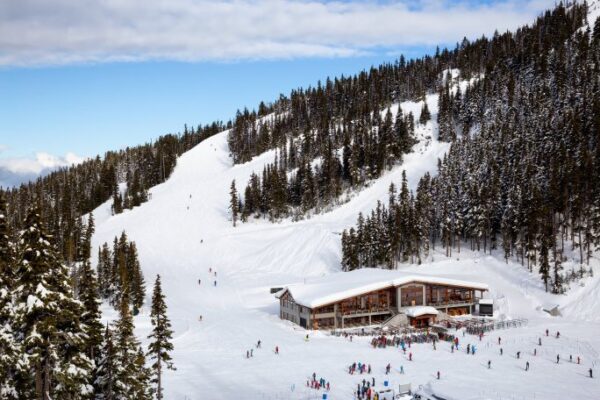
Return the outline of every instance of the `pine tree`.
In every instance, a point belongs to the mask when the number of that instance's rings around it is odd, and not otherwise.
[[[231,211],[232,221],[234,227],[236,226],[236,222],[237,222],[240,209],[239,205],[239,201],[237,191],[235,184],[235,180],[233,180],[231,184],[230,191],[230,205],[229,207]]]
[[[15,386],[15,369],[20,351],[20,347],[17,342],[13,332],[14,317],[13,312],[11,291],[13,275],[12,270],[14,264],[12,247],[7,218],[7,204],[2,193],[0,191],[0,399],[5,399],[10,400],[17,399],[17,394]]]
[[[56,395],[65,398],[86,398],[92,393],[89,378],[91,374],[92,362],[85,354],[85,328],[80,320],[82,309],[79,302],[74,301],[69,283],[67,267],[59,261],[58,256],[51,242],[52,238],[46,233],[37,210],[33,208],[28,214],[20,240],[23,251],[18,267],[17,281],[15,285],[15,305],[16,336],[23,347],[23,353],[18,363],[17,390],[20,398],[34,398],[42,400],[48,400]]]
[[[103,343],[100,354],[100,360],[95,371],[96,378],[94,385],[98,400],[115,400],[124,398],[125,388],[125,383],[118,378],[123,375],[122,365],[118,363],[117,356],[117,350],[114,342],[112,330],[107,327],[105,331]]]
[[[100,301],[98,297],[99,290],[97,280],[89,261],[84,262],[81,272],[81,281],[79,291],[79,301],[83,304],[84,311],[81,317],[81,322],[86,326],[86,354],[91,360],[98,361],[103,338],[103,326],[100,320],[101,315],[100,310]]]
[[[424,100],[419,119],[419,123],[423,125],[427,123],[431,119],[431,115],[427,105],[427,101]]]
[[[156,362],[151,366],[153,376],[152,383],[156,384],[156,389],[155,391],[157,400],[163,399],[163,390],[162,381],[163,367],[167,369],[175,370],[169,352],[173,350],[171,325],[166,313],[167,309],[165,301],[165,297],[162,292],[160,276],[158,274],[154,286],[151,311],[151,321],[153,328],[153,332],[147,337],[152,340],[149,346],[148,356]]]
[[[140,344],[134,334],[134,327],[132,315],[130,309],[130,303],[128,289],[125,289],[121,297],[121,302],[119,312],[119,319],[115,325],[115,334],[116,338],[115,345],[115,362],[117,366],[116,371],[115,381],[122,382],[123,390],[122,396],[116,397],[117,399],[130,400],[147,399],[146,395],[148,391],[146,378],[147,372],[144,367],[139,352]]]
[[[134,242],[130,242],[127,251],[126,260],[130,287],[131,299],[133,307],[133,315],[137,315],[142,306],[143,306],[146,292],[145,286],[145,282],[138,257],[137,248]]]

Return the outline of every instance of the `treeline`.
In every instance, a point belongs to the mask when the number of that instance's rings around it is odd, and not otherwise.
[[[443,246],[448,256],[465,244],[472,249],[487,251],[501,247],[506,259],[513,258],[539,272],[547,290],[562,292],[565,278],[563,263],[570,257],[581,264],[588,263],[593,251],[600,247],[600,58],[600,22],[596,21],[593,33],[585,27],[586,4],[576,4],[567,9],[561,5],[539,18],[535,25],[491,41],[491,52],[497,46],[506,49],[506,56],[495,66],[486,68],[484,76],[464,93],[452,93],[446,88],[441,88],[439,121],[441,135],[454,139],[448,154],[440,161],[436,178],[425,176],[420,180],[415,196],[404,193],[405,200],[391,200],[386,208],[381,205],[366,219],[359,217],[358,226],[343,234],[343,268],[348,269],[381,265],[393,267],[396,262],[418,261],[435,245]]]
[[[236,191],[231,194],[240,201],[238,207],[241,220],[245,221],[252,216],[257,217],[267,217],[272,220],[289,216],[300,218],[310,210],[319,210],[337,200],[344,191],[362,186],[367,182],[380,176],[385,171],[402,162],[403,155],[408,152],[416,141],[414,137],[414,118],[412,114],[404,115],[399,107],[394,117],[389,108],[383,117],[378,112],[363,120],[338,127],[332,137],[328,137],[324,142],[319,142],[312,131],[308,131],[299,139],[290,138],[289,142],[278,151],[274,163],[266,165],[261,175],[252,174],[242,196],[238,195]],[[429,118],[427,109],[420,123],[426,123]],[[315,161],[309,154],[321,154]],[[339,149],[336,143],[342,143]]]
[[[77,165],[61,169],[17,188],[0,189],[8,202],[8,222],[15,231],[22,228],[28,208],[34,205],[38,206],[43,220],[49,231],[55,239],[60,258],[70,265],[79,260],[83,246],[81,241],[82,229],[80,217],[90,212],[111,198],[113,212],[118,213],[128,208],[134,207],[146,201],[148,189],[166,180],[173,171],[178,156],[207,138],[227,128],[222,122],[216,122],[209,125],[195,127],[185,127],[183,133],[164,135],[154,142],[117,151],[109,151],[102,157],[87,160]],[[119,183],[125,187],[122,192],[119,187]]]
[[[137,248],[135,242],[129,241],[124,230],[119,238],[115,237],[113,242],[112,251],[107,242],[98,249],[98,260],[97,271],[99,287],[99,292],[102,298],[109,301],[111,305],[118,307],[122,302],[123,293],[127,292],[129,294],[128,299],[133,309],[133,314],[137,315],[144,302],[146,292],[145,287],[145,282],[138,258]]]
[[[20,224],[24,228],[17,233],[12,231],[7,216],[7,202],[0,192],[0,398],[8,400],[29,399],[49,400],[54,399],[88,400],[113,399],[141,399],[162,398],[160,379],[163,368],[172,368],[169,353],[173,348],[170,340],[172,335],[158,276],[155,286],[151,316],[153,328],[149,349],[144,351],[134,334],[128,289],[123,290],[120,306],[120,315],[117,321],[105,328],[100,319],[100,304],[97,278],[87,258],[79,265],[77,285],[69,275],[69,269],[61,259],[55,239],[47,230],[38,209],[32,208]],[[146,366],[146,356],[156,361],[150,368]]]

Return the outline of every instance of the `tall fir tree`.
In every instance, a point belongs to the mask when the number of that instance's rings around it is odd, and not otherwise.
[[[165,297],[162,291],[160,275],[157,275],[153,291],[151,311],[151,321],[153,328],[152,332],[148,337],[151,341],[149,348],[148,354],[152,360],[155,360],[151,367],[153,376],[152,381],[156,386],[155,391],[157,400],[163,400],[163,389],[162,378],[164,369],[175,370],[169,352],[173,351],[171,324],[167,315],[167,307],[165,301]]]

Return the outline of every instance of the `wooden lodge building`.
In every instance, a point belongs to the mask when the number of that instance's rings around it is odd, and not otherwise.
[[[399,315],[405,315],[407,323],[415,327],[427,326],[435,320],[440,311],[452,316],[474,313],[479,300],[488,289],[486,284],[425,275],[378,269],[361,269],[355,271],[332,274],[324,277],[285,287],[275,294],[280,303],[280,318],[291,321],[307,329],[336,329],[381,324]]]

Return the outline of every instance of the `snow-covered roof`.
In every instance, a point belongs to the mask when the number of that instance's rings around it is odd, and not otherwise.
[[[426,315],[438,315],[438,311],[433,307],[429,306],[415,306],[411,307],[403,308],[401,311],[409,317],[413,317],[412,318],[421,316]]]
[[[312,308],[319,307],[337,302],[347,298],[358,296],[362,294],[391,287],[395,287],[414,282],[473,288],[477,290],[489,290],[488,284],[467,281],[458,279],[393,270],[371,269],[366,268],[347,272],[341,272],[314,279],[307,279],[305,283],[289,285],[284,289],[290,292],[295,302],[306,307]],[[280,297],[283,293],[279,292],[276,297]]]
[[[483,298],[479,300],[479,304],[489,305],[493,305],[493,299],[491,299]]]

